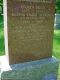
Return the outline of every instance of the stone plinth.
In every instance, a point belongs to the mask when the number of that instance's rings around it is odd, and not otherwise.
[[[56,58],[52,57],[52,58],[43,59],[35,61],[22,63],[18,64],[11,65],[7,67],[7,65],[5,68],[5,64],[2,64],[3,67],[4,65],[4,70],[2,67],[1,71],[2,71],[1,75],[1,79],[4,80],[57,80],[58,64],[58,60]]]

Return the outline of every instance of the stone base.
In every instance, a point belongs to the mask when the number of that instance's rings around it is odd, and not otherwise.
[[[58,60],[56,58],[52,57],[52,58],[43,59],[35,61],[22,63],[18,64],[11,65],[5,68],[5,66],[4,66],[4,70],[3,68],[1,69],[1,80],[57,80],[58,66]],[[4,64],[1,66],[3,67],[3,65],[4,65],[6,64]]]

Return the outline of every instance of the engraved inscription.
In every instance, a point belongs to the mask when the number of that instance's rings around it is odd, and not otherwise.
[[[8,6],[7,9],[8,10],[7,13],[8,16],[7,17],[8,21],[7,19],[8,25],[8,39],[9,55],[10,62],[12,65],[12,63],[27,62],[25,61],[37,60],[43,58],[50,57],[52,53],[52,42],[53,34],[54,18],[54,0],[10,0],[12,1],[8,0],[6,1],[8,1],[7,6]]]
[[[26,2],[26,4],[24,4],[21,2],[20,1],[15,3],[14,4],[12,10],[12,16],[26,17],[36,17],[40,18],[41,16],[45,16],[43,17],[48,16],[52,16],[51,12],[51,8],[50,10],[49,5],[47,8],[45,4],[43,7],[43,4],[39,5],[39,3],[35,3],[35,4],[31,2],[31,3]],[[18,3],[20,2],[20,4]],[[46,11],[46,9],[47,9],[47,10]]]

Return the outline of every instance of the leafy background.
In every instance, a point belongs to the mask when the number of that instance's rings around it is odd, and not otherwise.
[[[56,8],[55,6],[56,13],[60,13],[60,0],[56,0]]]
[[[3,0],[0,0],[0,56],[4,54],[5,52],[4,48],[5,50],[4,43],[4,29],[3,18],[3,14],[2,16],[3,12]],[[60,30],[56,30],[55,28],[54,32],[53,45],[53,55],[60,59]],[[60,12],[60,0],[56,0],[56,3],[55,12],[59,14]]]

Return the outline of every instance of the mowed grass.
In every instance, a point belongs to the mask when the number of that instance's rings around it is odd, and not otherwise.
[[[60,59],[60,30],[54,30],[54,34],[53,45],[53,55]]]
[[[0,55],[3,55],[4,53],[4,31],[3,20],[3,16],[0,16]]]
[[[53,45],[53,55],[57,57],[58,58],[60,58],[60,30],[54,30],[54,34]],[[5,53],[4,48],[4,34],[3,30],[4,30],[3,22],[3,18],[4,17],[0,16],[0,55],[3,55]]]

